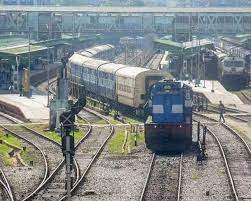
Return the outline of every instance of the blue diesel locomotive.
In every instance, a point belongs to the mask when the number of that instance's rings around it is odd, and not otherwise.
[[[165,80],[158,82],[153,85],[151,91],[149,103],[149,116],[145,124],[145,138],[146,146],[153,151],[158,153],[173,152],[180,152],[184,150],[191,145],[192,141],[192,100],[193,94],[192,89],[188,86],[180,82]]]

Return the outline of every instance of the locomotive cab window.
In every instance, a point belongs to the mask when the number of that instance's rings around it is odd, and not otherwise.
[[[234,66],[237,67],[243,67],[244,66],[243,61],[234,61]]]

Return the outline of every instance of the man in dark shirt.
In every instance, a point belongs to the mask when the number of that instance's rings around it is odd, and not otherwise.
[[[222,102],[223,101],[219,101],[219,110],[220,116],[219,120],[221,123],[221,118],[225,124],[224,114],[225,112],[225,108]]]

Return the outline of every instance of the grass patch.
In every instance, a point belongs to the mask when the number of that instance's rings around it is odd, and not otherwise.
[[[81,125],[82,124],[87,124],[87,122],[81,118],[78,117],[76,123]]]
[[[33,166],[36,166],[34,165],[39,164],[38,161],[37,155],[36,155],[34,151],[33,151],[28,148],[24,151],[23,149],[20,154],[20,155],[22,159],[25,163],[25,164],[30,165],[30,161],[33,161]]]
[[[125,147],[125,152],[123,153],[123,150],[122,150],[124,142],[125,137],[125,133],[123,129],[122,131],[121,128],[119,131],[118,129],[108,145],[108,149],[110,153],[115,154],[124,154],[127,155],[128,153],[128,147],[130,144],[131,151],[132,151],[138,147],[134,146],[134,134],[130,134],[129,132],[129,135],[127,143]],[[144,143],[144,135],[143,133],[139,133],[137,137],[137,140],[138,146]]]
[[[0,131],[0,139],[4,141],[10,143],[8,144],[14,145],[22,150],[20,154],[21,158],[23,159],[26,164],[30,164],[30,161],[36,159],[36,155],[35,155],[34,151],[30,150],[27,148],[25,152],[23,149],[23,145],[20,140],[10,135],[7,137],[3,131]],[[2,159],[5,165],[10,166],[14,165],[13,164],[12,158],[8,155],[13,149],[9,147],[10,146],[4,144],[0,144],[0,156]]]
[[[101,119],[95,122],[97,124],[107,124],[107,122],[105,120]]]
[[[138,119],[131,117],[126,116],[125,118],[127,119],[125,119],[127,123],[134,124],[144,123],[142,122],[144,121],[141,121]]]
[[[2,144],[0,144],[0,156],[4,164],[4,165],[9,166],[13,165],[12,164],[12,160],[9,156],[8,153],[12,151],[12,149],[6,145]]]
[[[122,124],[120,121],[116,120],[113,118],[111,118],[110,121],[110,123],[114,125],[118,124]]]
[[[38,132],[55,141],[61,143],[61,136],[59,135],[54,131],[46,131],[46,130],[48,127],[48,125],[31,125],[28,127]],[[81,140],[84,135],[85,135],[83,130],[82,129],[78,129],[80,130],[74,132],[75,142],[77,142]]]
[[[0,132],[0,140],[2,140],[8,142],[8,143],[13,145],[21,149],[22,147],[22,145],[20,141],[18,141],[20,140],[10,135],[7,136],[9,137],[7,137],[5,132],[1,131]]]
[[[228,125],[236,132],[246,141],[249,146],[251,146],[251,142],[250,138],[246,135],[245,131],[241,129],[234,126],[232,126]]]
[[[193,174],[191,179],[194,180],[199,180],[200,178],[197,174]]]

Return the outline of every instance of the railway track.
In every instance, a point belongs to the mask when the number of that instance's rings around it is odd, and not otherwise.
[[[180,154],[180,156],[161,156],[153,154],[149,169],[146,180],[143,190],[141,194],[140,201],[161,200],[173,200],[179,201],[180,199],[182,180],[182,168],[183,154]]]
[[[6,115],[0,112],[0,124],[15,124],[16,122]]]
[[[86,121],[90,124],[94,124],[103,119],[93,113],[89,112],[87,111],[89,110],[84,110],[84,109],[76,116],[79,118],[85,121],[88,120]]]
[[[49,164],[46,153],[35,143],[27,137],[25,137],[24,138],[23,133],[19,133],[9,129],[9,128],[2,126],[3,129],[7,132],[15,137],[24,141],[31,145],[31,146],[35,148],[35,153],[41,155],[42,161],[39,161],[43,163],[43,168],[41,169],[38,167],[39,171],[36,171],[35,174],[43,173],[41,174],[43,175],[36,175],[39,179],[40,180],[38,184],[35,186],[31,181],[31,184],[28,184],[29,181],[28,180],[26,181],[28,186],[29,186],[29,190],[27,192],[27,187],[24,185],[23,185],[15,184],[14,192],[16,195],[18,190],[19,194],[18,192],[19,196],[17,197],[22,199],[20,200],[27,200],[33,192],[34,191],[36,191],[39,187],[46,179],[48,175],[49,171]],[[36,164],[38,165],[36,166],[41,166],[41,164]],[[13,185],[14,187],[14,183],[13,181]]]
[[[222,157],[223,157],[227,174],[232,191],[232,195],[233,199],[237,201],[250,199],[251,195],[251,170],[250,166],[251,158],[251,152],[250,148],[243,138],[236,132],[227,125],[223,123],[213,125],[205,123],[203,124],[207,126],[209,132],[213,137],[216,141],[221,151]],[[201,115],[200,118],[204,118]],[[207,120],[211,119],[207,117]]]
[[[147,63],[146,68],[157,70],[159,70],[160,66],[160,63],[163,57],[163,54],[155,54],[149,62]]]
[[[81,185],[84,184],[85,179],[92,167],[98,159],[102,151],[107,143],[114,133],[114,128],[112,124],[107,119],[95,112],[91,113],[97,116],[107,122],[108,126],[107,126],[100,128],[92,128],[91,126],[91,130],[86,139],[77,145],[76,150],[76,155],[75,157],[78,162],[81,174],[80,178],[75,183],[71,191],[72,194],[76,194]],[[65,200],[66,200],[66,196],[60,197],[60,201]],[[90,112],[90,109],[86,111]],[[86,118],[85,121],[87,121]]]
[[[244,92],[240,92],[239,94],[238,92],[238,96],[244,104],[246,104],[251,105],[251,100]]]
[[[36,194],[31,200],[50,200],[54,201],[55,200],[59,200],[65,193],[65,159],[62,159],[51,174],[50,175],[40,187]],[[80,166],[75,157],[74,160],[74,168],[73,173],[75,176],[73,185],[76,185],[77,181],[79,181],[80,177]],[[89,123],[86,133],[78,143],[76,144],[75,149],[78,150],[79,145],[88,138],[92,130],[92,128],[90,124]],[[88,121],[89,120],[85,119],[87,123]],[[61,150],[60,153],[61,155]]]
[[[41,186],[43,185],[47,178],[49,174],[57,165],[62,157],[61,154],[59,156],[60,150],[60,145],[54,141],[26,127],[14,126],[16,127],[10,126],[4,126],[3,129],[12,135],[16,137],[25,141],[35,147],[40,153],[42,155],[44,166],[43,174],[42,178],[36,188],[29,186],[30,184],[26,183],[29,187],[29,189],[33,189],[33,190],[21,195],[22,201],[24,201],[28,200],[35,195],[36,192],[40,190]],[[19,189],[22,187],[17,184],[16,185],[15,189]],[[38,174],[39,173],[35,173],[34,177],[35,176],[40,178],[41,176],[36,174]]]
[[[12,190],[11,186],[2,168],[0,166],[0,186],[2,186],[3,191],[1,195],[0,193],[0,197],[2,200],[11,201],[15,201],[15,197]]]

